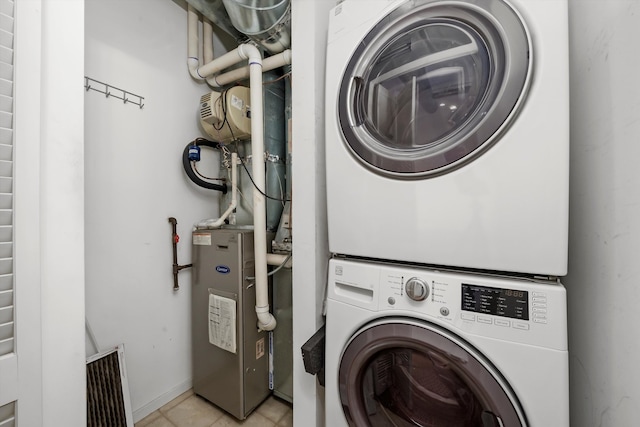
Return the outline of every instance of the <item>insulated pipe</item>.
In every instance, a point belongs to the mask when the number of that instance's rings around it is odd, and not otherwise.
[[[202,221],[197,224],[195,228],[202,229],[206,229],[217,228],[221,227],[228,216],[233,212],[237,205],[237,153],[233,152],[231,154],[231,183],[232,185],[231,200],[227,209],[216,221],[211,219]]]
[[[203,139],[196,139],[196,140],[186,145],[183,151],[182,161],[183,163],[183,168],[190,180],[200,187],[212,190],[219,191],[223,194],[227,194],[227,186],[225,183],[219,184],[208,182],[201,178],[193,171],[191,161],[189,158],[189,153],[190,149],[194,144],[198,146],[204,146],[219,149],[219,144]]]
[[[200,79],[197,74],[197,70],[200,65],[200,60],[198,54],[198,23],[199,19],[197,11],[190,5],[188,5],[188,56],[187,63],[190,75],[196,79]]]
[[[233,82],[245,79],[249,77],[249,66],[245,66],[210,78],[206,81],[213,87],[221,87]],[[263,72],[269,71],[291,63],[292,59],[291,50],[289,49],[278,54],[268,57],[263,60],[262,69]]]

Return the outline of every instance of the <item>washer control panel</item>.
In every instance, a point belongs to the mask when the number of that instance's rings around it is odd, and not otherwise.
[[[330,265],[328,298],[336,300],[374,312],[387,312],[391,315],[412,316],[436,321],[456,328],[465,333],[532,344],[542,345],[549,340],[556,342],[559,349],[566,344],[566,295],[563,285],[553,282],[540,282],[518,278],[506,278],[501,276],[485,275],[392,265],[385,265],[355,261],[333,259]]]

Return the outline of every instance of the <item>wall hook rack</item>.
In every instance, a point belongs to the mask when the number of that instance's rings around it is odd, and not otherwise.
[[[144,97],[137,95],[133,93],[106,83],[98,81],[89,77],[85,76],[85,83],[84,87],[87,92],[91,90],[105,95],[107,98],[112,97],[123,101],[124,105],[128,103],[139,106],[141,110],[144,106]],[[91,84],[96,84],[99,86],[95,87]]]

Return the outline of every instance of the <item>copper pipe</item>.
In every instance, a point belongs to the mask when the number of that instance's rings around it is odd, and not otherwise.
[[[168,220],[172,225],[172,236],[173,258],[173,271],[174,285],[173,290],[175,291],[179,290],[178,275],[179,271],[186,268],[192,267],[192,264],[183,265],[179,265],[177,261],[177,244],[179,241],[179,236],[177,233],[177,220],[173,217],[169,217]]]

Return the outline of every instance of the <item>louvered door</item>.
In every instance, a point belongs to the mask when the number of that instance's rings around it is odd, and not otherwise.
[[[0,0],[0,384],[0,426],[14,426],[15,406],[14,401],[17,397],[17,360],[15,352],[15,325],[13,259],[13,120],[14,34],[14,2],[10,0]]]

